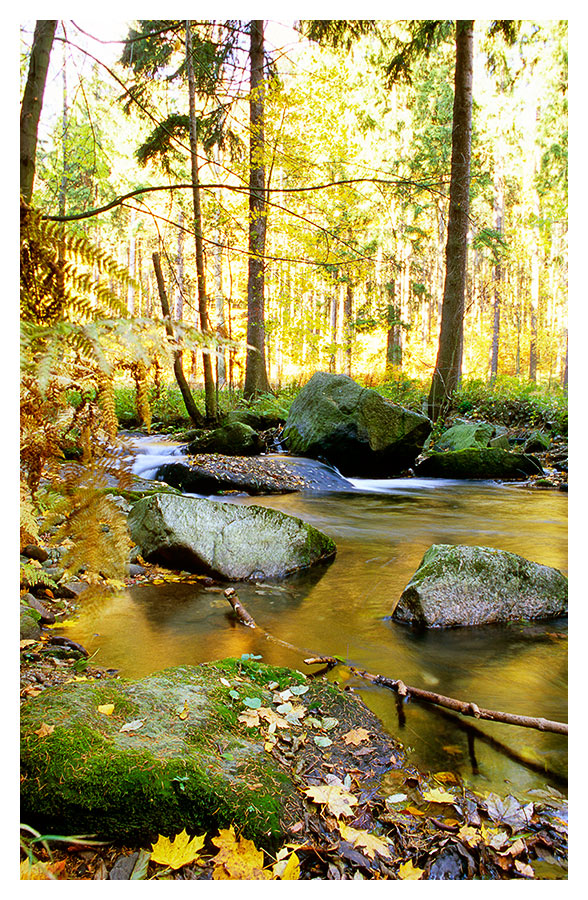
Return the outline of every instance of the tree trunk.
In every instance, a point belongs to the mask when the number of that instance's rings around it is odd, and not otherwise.
[[[263,74],[264,48],[263,20],[253,20],[250,24],[250,164],[248,294],[247,352],[244,396],[247,400],[270,390],[265,358],[264,286],[264,259],[267,213],[265,193],[264,138],[264,78]]]
[[[458,20],[456,24],[456,54],[449,214],[446,251],[446,266],[441,325],[437,359],[428,400],[429,415],[435,422],[457,386],[461,369],[464,307],[467,260],[467,243],[470,176],[473,68],[473,20]]]
[[[205,269],[202,235],[202,221],[197,152],[197,128],[195,104],[195,80],[192,56],[192,46],[190,22],[186,20],[186,60],[188,79],[190,131],[190,147],[192,186],[194,213],[194,225],[198,295],[198,304],[200,319],[200,327],[205,336],[209,331],[209,325],[207,305]],[[205,392],[206,418],[210,421],[216,420],[216,393],[213,375],[211,355],[208,349],[204,349],[202,354]]]
[[[494,284],[494,311],[492,341],[490,369],[490,377],[491,383],[495,382],[498,371],[499,348],[500,340],[501,294],[503,273],[500,258],[498,258],[494,266],[493,278]],[[498,177],[496,186],[495,207],[495,229],[501,236],[503,233],[504,197],[502,178]]]
[[[35,172],[38,127],[42,106],[50,55],[58,20],[43,20],[36,22],[27,80],[21,106],[20,119],[20,191],[25,203],[30,204],[32,197]]]
[[[345,288],[343,311],[344,340],[345,350],[345,364],[346,374],[351,377],[352,365],[353,320],[352,322],[353,302],[353,287],[350,281],[348,281]]]
[[[385,371],[387,379],[391,378],[400,371],[402,364],[402,343],[401,310],[399,305],[396,301],[396,284],[393,273],[391,275],[391,280],[386,284],[385,289],[388,296],[386,309],[387,317],[387,331],[386,362]]]
[[[183,371],[181,350],[177,346],[174,350],[174,360],[173,365],[175,377],[181,392],[188,414],[195,425],[200,427],[205,424],[205,420],[196,405]],[[169,337],[175,339],[168,300],[161,266],[159,254],[153,253],[152,258],[166,330]]]

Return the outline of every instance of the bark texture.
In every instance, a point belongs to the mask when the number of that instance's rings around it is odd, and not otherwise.
[[[456,21],[456,53],[449,216],[446,251],[446,266],[439,348],[428,401],[430,418],[435,422],[457,386],[461,371],[461,362],[463,339],[463,325],[467,259],[467,236],[469,217],[473,67],[473,20]]]
[[[57,20],[41,20],[36,23],[26,85],[21,106],[20,121],[20,194],[28,205],[31,201],[35,174],[37,134],[52,46],[57,25]]]

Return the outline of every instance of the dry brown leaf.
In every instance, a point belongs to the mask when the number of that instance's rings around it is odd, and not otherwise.
[[[364,741],[369,740],[369,733],[364,727],[358,727],[346,733],[343,737],[346,744],[357,745]]]
[[[40,737],[45,737],[54,732],[55,726],[53,725],[48,725],[47,723],[43,722],[39,728],[33,733],[37,734]]]
[[[358,801],[356,797],[345,789],[337,785],[318,785],[306,788],[304,791],[314,802],[324,804],[331,813],[337,818],[347,815],[351,816],[353,813],[351,806],[356,805]]]

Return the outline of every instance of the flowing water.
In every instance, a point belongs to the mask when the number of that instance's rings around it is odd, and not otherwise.
[[[222,498],[232,503],[265,505],[304,519],[334,538],[338,549],[334,561],[277,584],[234,584],[243,603],[262,628],[308,655],[338,655],[357,667],[492,709],[567,722],[567,620],[415,632],[391,620],[392,608],[430,545],[436,543],[480,545],[508,550],[567,573],[567,495],[506,484],[412,478],[381,481],[353,479],[354,492],[321,494],[301,493],[252,498],[236,496]],[[84,644],[98,665],[117,668],[124,677],[139,677],[161,668],[250,653],[261,655],[265,662],[305,669],[299,654],[233,621],[222,587],[206,587],[193,582],[139,585],[87,605],[68,635]],[[563,792],[567,770],[567,741],[563,736],[481,721],[474,736],[468,720],[413,703],[403,706],[404,722],[399,721],[394,693],[346,676],[389,730],[410,749],[410,761],[428,771],[458,770],[470,787],[514,794],[551,784]],[[179,461],[172,443],[151,439],[136,443],[134,471],[142,478],[151,478],[161,461]],[[330,677],[345,682],[345,669],[337,669]]]

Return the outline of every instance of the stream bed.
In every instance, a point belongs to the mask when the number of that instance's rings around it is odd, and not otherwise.
[[[296,493],[252,498],[234,495],[219,498],[232,503],[265,505],[306,520],[332,537],[338,548],[335,560],[278,583],[231,584],[254,619],[273,636],[302,650],[302,655],[236,623],[222,591],[229,585],[207,587],[193,580],[140,584],[83,605],[79,619],[67,631],[68,636],[84,645],[99,666],[117,668],[122,677],[139,677],[160,669],[249,653],[260,655],[265,662],[307,670],[301,658],[312,655],[338,655],[354,666],[484,707],[567,722],[567,619],[418,632],[390,620],[394,605],[431,543],[482,545],[507,550],[567,572],[567,494],[511,484],[406,478],[386,480],[350,479],[355,491],[340,493]],[[476,723],[477,734],[471,731],[471,719],[452,717],[435,708],[405,703],[400,723],[394,693],[374,687],[338,668],[328,677],[354,687],[391,732],[411,751],[410,761],[426,771],[455,771],[474,789],[517,794],[549,784],[566,793],[567,745],[566,737],[495,723]],[[143,479],[153,477],[155,467],[178,450],[172,443],[155,438],[135,442],[134,472]]]

